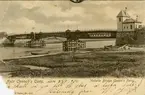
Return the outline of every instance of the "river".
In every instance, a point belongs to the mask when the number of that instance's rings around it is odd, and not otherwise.
[[[32,48],[18,47],[0,47],[0,58],[4,59],[17,57],[21,56],[25,56],[30,55],[30,54],[32,51],[36,51],[43,50],[53,52],[61,52],[62,50],[62,43],[56,43],[54,44],[47,44],[46,47],[42,48]],[[86,48],[97,48],[104,47],[106,45],[115,45],[115,40],[111,39],[113,40],[102,40],[88,41],[86,43]]]

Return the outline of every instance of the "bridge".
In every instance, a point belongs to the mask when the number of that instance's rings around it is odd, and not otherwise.
[[[38,40],[43,38],[52,37],[61,37],[69,39],[75,39],[73,38],[82,39],[97,39],[104,38],[102,39],[109,38],[116,38],[116,34],[117,30],[81,30],[83,31],[79,30],[74,30],[72,31],[68,29],[68,31],[67,29],[64,33],[63,31],[57,32],[42,32],[36,33],[32,32],[28,34],[18,34],[8,35],[7,38],[8,39],[11,41],[11,40],[22,39],[34,39]]]
[[[41,46],[45,46],[45,41],[44,43],[43,38],[54,37],[59,37],[66,38],[67,40],[63,42],[63,46],[64,50],[72,50],[77,47],[78,48],[82,47],[81,48],[85,47],[85,42],[80,41],[79,39],[103,39],[116,38],[116,36],[117,30],[69,30],[69,29],[65,31],[55,32],[42,32],[36,33],[32,32],[28,34],[20,34],[8,35],[7,38],[9,41],[10,42],[9,45],[13,46],[16,40],[19,39],[30,39],[30,41],[28,41],[27,45],[28,47],[32,47],[34,45],[39,44]]]

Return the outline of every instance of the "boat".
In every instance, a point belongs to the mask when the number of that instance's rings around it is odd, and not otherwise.
[[[45,52],[41,52],[43,51],[39,52],[31,52],[31,55],[40,55],[49,54],[49,51]]]
[[[42,40],[36,41],[38,40],[34,41],[36,40],[32,41],[33,40],[29,41],[28,41],[25,46],[25,47],[36,48],[40,48],[46,46],[46,43]]]

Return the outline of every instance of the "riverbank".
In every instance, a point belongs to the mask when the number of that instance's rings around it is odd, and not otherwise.
[[[91,50],[83,50],[82,52],[68,53],[62,53],[50,55],[42,56],[33,58],[25,58],[6,61],[6,62],[8,65],[12,65],[16,67],[25,68],[25,70],[17,70],[9,73],[13,77],[144,77],[145,75],[145,52],[143,51],[122,52],[113,52],[115,51],[109,52],[98,52],[97,50],[93,49]]]

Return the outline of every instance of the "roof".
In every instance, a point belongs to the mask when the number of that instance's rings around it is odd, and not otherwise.
[[[118,17],[130,17],[128,13],[127,14],[126,10],[121,10],[117,16]]]
[[[142,22],[131,18],[128,19],[127,19],[122,23],[140,23]]]

